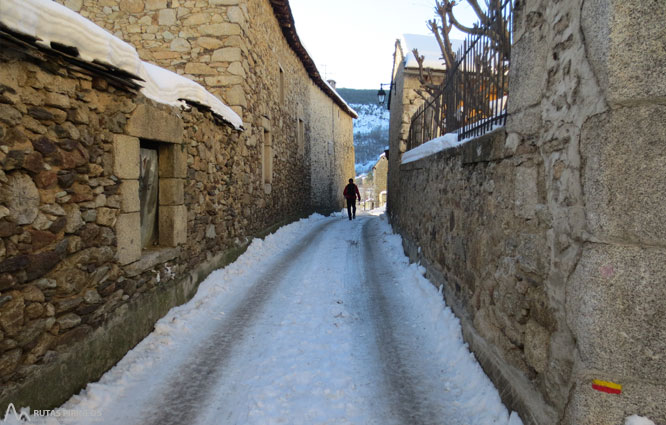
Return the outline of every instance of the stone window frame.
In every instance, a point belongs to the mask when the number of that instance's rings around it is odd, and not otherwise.
[[[172,250],[187,241],[187,209],[184,202],[184,185],[187,174],[187,155],[183,141],[183,126],[181,118],[147,105],[140,105],[134,112],[127,125],[127,134],[113,136],[113,173],[120,181],[121,211],[116,224],[117,248],[117,260],[122,265],[127,265],[149,257],[162,258],[165,250],[173,251],[169,258],[178,254]],[[158,246],[154,248],[143,248],[141,242],[140,204],[139,197],[139,164],[141,139],[149,141],[158,148],[158,177],[159,181],[158,208],[158,227],[159,239]],[[152,262],[143,261],[148,268]]]

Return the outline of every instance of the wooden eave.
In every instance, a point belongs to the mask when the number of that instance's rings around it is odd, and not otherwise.
[[[313,82],[339,106],[343,110],[353,118],[358,118],[357,113],[347,105],[337,92],[330,87],[322,78],[314,62],[302,44],[296,32],[294,19],[289,5],[288,0],[269,0],[273,9],[275,15],[281,27],[283,34],[289,45],[304,66]]]

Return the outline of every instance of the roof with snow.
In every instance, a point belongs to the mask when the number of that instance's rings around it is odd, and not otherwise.
[[[283,34],[291,48],[303,64],[313,82],[341,108],[349,115],[353,118],[358,118],[358,115],[344,100],[321,76],[314,62],[300,40],[295,28],[295,22],[289,4],[288,0],[270,0],[271,6],[273,7],[274,13],[281,27]]]
[[[185,108],[192,104],[205,107],[237,129],[242,129],[242,120],[234,111],[196,82],[165,69],[142,61],[134,47],[111,34],[87,19],[65,7],[51,0],[0,0],[0,32],[9,33],[23,42],[28,42],[39,47],[55,51],[69,60],[104,73],[118,80],[134,80],[126,85],[139,88],[143,95],[157,102]]]
[[[446,67],[439,45],[435,37],[431,35],[403,34],[400,40],[400,44],[405,54],[405,60],[404,64],[405,68],[418,68],[418,63],[412,52],[414,48],[418,49],[419,54],[424,56],[424,68],[428,68],[436,70],[444,70]],[[463,40],[451,39],[453,51],[457,52],[459,48],[463,46]]]

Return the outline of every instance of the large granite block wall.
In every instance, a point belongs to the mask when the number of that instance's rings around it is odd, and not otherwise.
[[[510,407],[518,410],[526,424],[624,424],[624,418],[636,413],[666,424],[666,379],[663,354],[666,350],[666,297],[662,205],[665,191],[666,125],[663,116],[666,77],[660,70],[666,57],[661,21],[666,17],[666,6],[658,2],[629,3],[612,0],[516,1],[510,82],[509,119],[505,129],[416,162],[400,165],[398,158],[390,157],[389,212],[394,227],[403,235],[408,253],[427,264],[431,278],[443,287],[447,300],[462,320],[465,337]],[[591,387],[594,379],[622,384],[622,394],[606,394]],[[400,153],[400,140],[392,141],[391,152]]]

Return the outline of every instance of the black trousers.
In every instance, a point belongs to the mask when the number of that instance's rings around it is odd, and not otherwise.
[[[356,208],[356,198],[347,198],[347,207],[349,219],[355,218]]]

